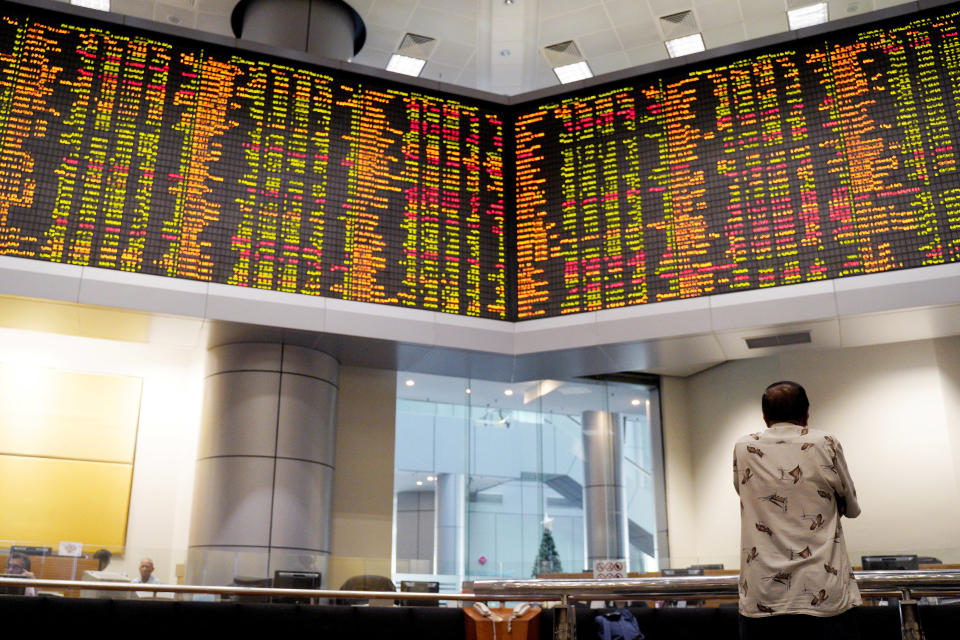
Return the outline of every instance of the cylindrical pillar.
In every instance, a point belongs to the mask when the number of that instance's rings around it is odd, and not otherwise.
[[[312,54],[340,60],[347,60],[360,51],[365,41],[366,31],[361,16],[344,0],[240,0],[234,9],[231,20],[235,34],[243,39],[284,48],[305,51]]]
[[[437,557],[436,570],[437,574],[454,575],[459,573],[465,515],[465,475],[456,473],[442,473],[437,476],[436,485],[436,551]]]
[[[188,582],[195,584],[225,584],[273,577],[275,570],[324,571],[329,553],[334,460],[335,416],[339,363],[331,356],[309,348],[271,343],[238,343],[212,347],[208,352],[201,431],[199,438],[187,567]]]
[[[626,559],[626,521],[624,513],[624,495],[622,475],[622,463],[620,421],[618,414],[602,411],[584,411],[582,415],[584,460],[584,513],[586,532],[588,566],[592,567],[595,560]]]

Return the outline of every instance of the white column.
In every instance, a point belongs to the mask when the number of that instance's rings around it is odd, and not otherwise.
[[[582,413],[584,460],[584,512],[588,566],[592,566],[595,560],[627,558],[626,535],[626,520],[624,506],[624,488],[622,476],[622,450],[619,414],[602,411],[586,411]]]
[[[338,362],[327,354],[303,347],[266,343],[234,343],[209,349],[189,542],[187,580],[196,584],[231,584],[234,578],[271,578],[276,570],[325,571],[330,541]]]

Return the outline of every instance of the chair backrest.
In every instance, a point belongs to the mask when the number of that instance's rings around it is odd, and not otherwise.
[[[238,576],[234,576],[233,582],[232,586],[256,588],[261,587],[268,588],[272,586],[272,582],[270,578]],[[270,601],[269,596],[255,595],[239,595],[235,597],[236,602],[251,603],[266,603]]]
[[[384,576],[366,574],[349,577],[339,589],[346,591],[373,591],[396,592],[396,588],[391,579]],[[369,600],[337,598],[336,604],[356,605],[369,604]]]
[[[352,576],[344,582],[340,589],[354,591],[379,591],[396,592],[396,587],[390,578],[384,576],[367,574],[363,575]]]

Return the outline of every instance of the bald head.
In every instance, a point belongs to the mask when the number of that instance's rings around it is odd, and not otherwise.
[[[139,571],[142,583],[145,583],[149,581],[150,577],[154,570],[154,565],[152,559],[145,557],[140,560]]]
[[[792,381],[779,381],[768,386],[762,398],[762,408],[764,419],[768,426],[778,422],[786,422],[806,426],[808,417],[809,403],[804,387]]]

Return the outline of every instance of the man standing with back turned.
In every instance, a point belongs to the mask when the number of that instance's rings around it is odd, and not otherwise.
[[[809,403],[804,388],[797,383],[785,381],[769,385],[762,398],[762,408],[767,430],[740,438],[734,449],[734,485],[740,497],[741,525],[741,557],[739,597],[740,640],[810,638],[857,640],[860,636],[852,608],[862,603],[853,577],[840,522],[841,516],[856,517],[861,512],[839,440],[831,435],[807,427]]]

